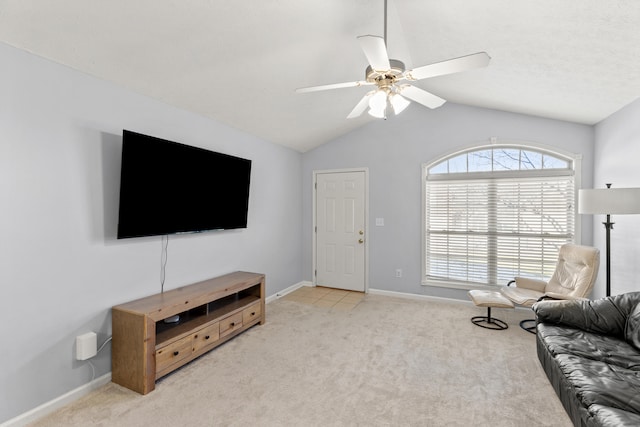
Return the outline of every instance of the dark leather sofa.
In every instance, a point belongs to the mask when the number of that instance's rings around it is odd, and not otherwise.
[[[592,301],[588,300],[542,301],[535,304],[533,309],[537,317],[537,352],[542,366],[568,414],[575,426],[640,426],[640,292],[633,292]]]

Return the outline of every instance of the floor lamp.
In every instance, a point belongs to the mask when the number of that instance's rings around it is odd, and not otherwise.
[[[610,277],[610,232],[613,228],[613,223],[611,220],[611,214],[640,214],[640,188],[611,188],[611,184],[606,184],[607,188],[603,189],[585,189],[579,190],[578,201],[578,213],[583,214],[606,214],[606,222],[602,222],[606,230],[606,296],[611,296]]]

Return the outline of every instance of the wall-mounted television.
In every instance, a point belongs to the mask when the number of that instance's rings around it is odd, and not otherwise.
[[[251,166],[251,160],[241,158],[154,137],[123,129],[123,143],[117,239],[184,233],[191,233],[215,230],[246,228],[247,224]]]

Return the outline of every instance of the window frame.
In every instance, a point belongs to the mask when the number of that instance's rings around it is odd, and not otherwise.
[[[421,187],[421,280],[422,286],[442,287],[447,288],[468,290],[473,289],[481,289],[494,290],[499,286],[507,285],[504,283],[499,283],[495,285],[487,285],[459,282],[448,280],[436,280],[427,277],[427,261],[426,257],[427,233],[426,227],[427,221],[427,181],[429,177],[429,169],[442,162],[463,154],[489,149],[515,149],[533,151],[559,158],[569,163],[569,169],[561,170],[573,170],[574,184],[574,206],[577,206],[577,200],[578,191],[581,187],[581,179],[582,155],[537,143],[526,141],[497,141],[497,138],[491,138],[489,143],[477,143],[455,151],[444,154],[432,161],[422,164]],[[574,243],[581,244],[581,232],[582,228],[581,217],[574,208]],[[464,177],[486,178],[492,172],[466,172]],[[537,170],[526,170],[527,176],[535,175]],[[499,176],[506,176],[510,172],[501,172]],[[539,169],[541,176],[546,174],[543,169]],[[519,175],[514,170],[513,175]]]

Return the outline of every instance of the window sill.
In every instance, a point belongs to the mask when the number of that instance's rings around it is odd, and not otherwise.
[[[497,290],[503,285],[493,285],[471,284],[466,284],[454,282],[441,281],[429,280],[422,280],[422,286],[435,287],[447,288],[451,289],[474,290]]]

